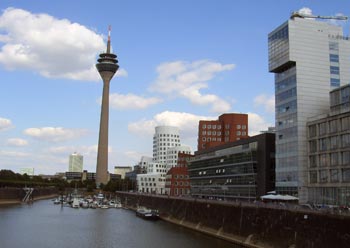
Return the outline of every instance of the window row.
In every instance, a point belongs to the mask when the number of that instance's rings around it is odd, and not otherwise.
[[[320,152],[325,151],[332,150],[340,148],[345,148],[350,147],[350,134],[344,134],[344,135],[329,137],[331,138],[324,138],[317,140],[311,140],[309,143],[309,149],[310,153]]]
[[[217,141],[221,142],[222,141],[221,137],[216,137],[218,138],[214,137],[207,137],[209,138],[204,137],[203,136],[202,141],[207,141],[208,142],[213,141]],[[226,138],[225,139],[226,141]]]
[[[345,182],[350,182],[350,169],[340,169],[342,170],[335,169],[331,169],[329,170],[314,170],[309,172],[309,181],[311,184],[314,183],[328,183]]]
[[[318,133],[319,137],[320,136],[337,132],[342,131],[350,130],[350,117],[345,117],[343,118],[329,121],[317,124],[311,125],[309,127],[309,138],[316,137]]]
[[[318,167],[336,166],[340,165],[345,166],[350,166],[350,151],[344,151],[346,152],[332,153],[328,153],[317,155],[315,155],[309,156],[309,164],[311,168]]]
[[[221,129],[221,125],[216,125],[206,124],[208,125],[204,124],[202,125],[202,129],[219,129],[220,130]]]

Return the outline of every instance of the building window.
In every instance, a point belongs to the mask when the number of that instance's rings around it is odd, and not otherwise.
[[[210,129],[211,129],[211,125],[207,125],[207,128]]]
[[[208,135],[211,135],[211,131],[208,131]]]
[[[342,131],[349,130],[350,124],[349,126],[350,122],[349,120],[350,118],[348,117],[343,118],[341,119]]]
[[[310,167],[313,168],[317,166],[317,156],[313,155],[315,156],[310,156],[309,160],[310,162]]]
[[[202,135],[206,135],[206,131],[202,131]]]
[[[339,55],[337,54],[330,54],[330,62],[339,62]]]
[[[313,153],[317,151],[317,144],[316,140],[311,140],[309,143],[309,148],[311,153]]]
[[[216,125],[212,125],[212,129],[216,129]]]
[[[323,167],[328,166],[329,164],[329,158],[328,154],[321,154],[320,157],[320,166]]]
[[[241,134],[241,131],[237,131],[236,134],[238,136],[242,135]]]
[[[348,151],[344,151],[346,152],[342,152],[342,165],[349,165],[350,161],[350,152]]]
[[[217,129],[221,129],[221,125],[217,125]]]
[[[319,135],[323,135],[327,133],[327,124],[325,121],[324,123],[320,123],[319,126]]]
[[[339,66],[330,66],[330,74],[337,75],[339,75]]]
[[[310,179],[310,183],[317,183],[317,171],[310,171],[309,175]]]
[[[236,125],[236,127],[237,129],[241,129],[241,125],[237,124],[239,125]]]
[[[218,131],[217,134],[217,136],[221,136],[221,131]]]
[[[342,178],[343,182],[350,182],[350,169],[343,169],[342,172]]]
[[[309,128],[309,137],[315,137],[316,135],[316,125],[311,125]]]
[[[225,127],[225,129],[230,129],[230,124],[226,124]]]
[[[339,180],[339,171],[337,169],[334,169],[330,170],[330,181],[333,182],[338,182]]]
[[[349,147],[350,145],[350,135],[348,134],[343,135],[341,136],[342,142],[342,147]]]
[[[338,121],[336,120],[332,120],[334,121],[330,121],[329,124],[329,132],[332,133],[337,132],[338,129],[337,126]]]
[[[205,129],[206,129],[206,124],[203,124],[202,128]]]
[[[320,183],[324,183],[328,182],[328,171],[326,170],[320,170]]]
[[[334,78],[330,78],[330,85],[335,87],[339,87],[340,85],[340,79]]]
[[[322,138],[324,139],[320,139],[320,141],[319,146],[320,144],[319,149],[321,151],[326,151],[328,146],[327,143],[328,145],[328,138]]]
[[[338,153],[331,153],[331,165],[333,166],[337,166],[338,164]]]
[[[242,125],[242,129],[245,130],[246,129],[246,125]]]

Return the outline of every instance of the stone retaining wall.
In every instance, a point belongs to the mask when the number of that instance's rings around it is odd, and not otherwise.
[[[174,198],[118,192],[118,197],[122,198],[122,202],[132,207],[141,206],[158,209],[164,219],[199,231],[206,232],[211,235],[229,240],[247,247],[323,247],[350,247],[350,216],[337,215],[306,211],[283,209],[278,209],[262,206],[223,202],[217,201],[210,201],[181,198]]]

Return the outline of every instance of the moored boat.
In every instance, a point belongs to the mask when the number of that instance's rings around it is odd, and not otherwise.
[[[159,219],[159,214],[158,210],[153,209],[149,209],[145,207],[138,207],[136,211],[136,216],[146,219],[151,220],[155,220]]]

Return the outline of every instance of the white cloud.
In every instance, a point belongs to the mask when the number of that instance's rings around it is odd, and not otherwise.
[[[42,140],[52,142],[56,142],[65,141],[78,138],[87,134],[87,130],[85,129],[70,129],[59,127],[43,127],[41,128],[29,128],[25,130],[24,131],[24,135],[25,134],[39,140]]]
[[[312,15],[312,10],[311,9],[307,7],[304,7],[300,9],[299,8],[298,13],[299,13],[307,15]]]
[[[12,138],[7,140],[7,145],[14,146],[26,146],[28,145],[28,141],[20,138]]]
[[[115,93],[110,95],[110,104],[111,108],[120,109],[144,109],[150,106],[158,103],[162,101],[160,98],[153,97],[149,98],[146,98],[131,94],[122,95],[122,94]],[[98,101],[98,103],[101,103],[101,97]]]
[[[149,136],[154,134],[156,126],[164,125],[175,126],[180,129],[181,138],[185,139],[192,138],[196,138],[198,134],[198,128],[199,120],[218,119],[215,117],[211,117],[194,115],[189,113],[164,111],[164,112],[160,113],[156,115],[150,120],[141,120],[137,122],[131,123],[128,126],[128,130],[133,133],[144,136]]]
[[[9,129],[13,127],[12,123],[10,119],[2,118],[0,116],[0,131],[3,131]]]
[[[77,23],[73,23],[66,19],[58,19],[47,14],[34,14],[22,9],[11,8],[7,8],[0,17],[0,32],[1,30],[0,42],[6,43],[1,47],[0,54],[0,63],[10,70],[21,69],[31,70],[37,72],[43,76],[51,78],[65,78],[79,80],[97,81],[101,78],[94,66],[96,59],[98,53],[105,50],[106,46],[103,41],[102,36],[84,26]],[[128,74],[122,68],[118,75],[124,76]]]
[[[248,113],[248,122],[249,136],[253,136],[261,133],[259,132],[262,131],[269,129],[267,128],[273,126],[275,126],[270,123],[266,121],[259,115],[255,113]]]
[[[208,88],[208,81],[212,80],[216,75],[217,73],[233,69],[236,65],[232,64],[223,64],[207,60],[199,60],[191,63],[184,61],[176,61],[163,63],[157,67],[158,76],[155,82],[151,85],[150,90],[154,92],[158,92],[188,99],[192,103],[196,105],[212,105],[211,112],[227,112],[231,107],[228,102],[213,94],[202,94],[200,90]]]
[[[264,94],[263,94],[256,96],[254,99],[254,106],[259,106],[257,107],[263,106],[266,112],[270,113],[274,113],[275,111],[275,97],[274,95],[268,96]]]
[[[30,155],[31,154],[23,152],[9,151],[1,151],[0,149],[0,156],[9,157],[18,158],[29,157]]]

